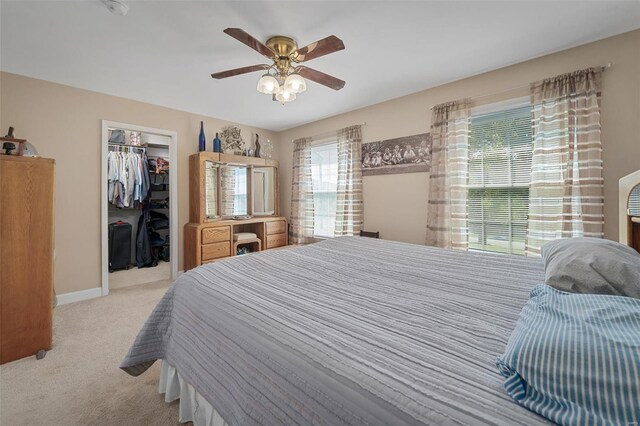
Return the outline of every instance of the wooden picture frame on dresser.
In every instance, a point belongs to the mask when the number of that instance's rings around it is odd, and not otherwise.
[[[253,239],[252,249],[266,250],[288,245],[287,219],[279,215],[279,199],[278,170],[279,164],[276,160],[209,152],[201,152],[190,156],[189,161],[190,175],[189,206],[190,210],[189,214],[190,222],[184,227],[184,271],[192,269],[203,264],[210,263],[236,255],[234,248],[242,242],[234,244],[234,234],[242,232],[255,233],[259,244]],[[231,166],[247,168],[246,208],[248,218],[235,219],[221,211],[222,200],[221,189],[221,168]],[[272,178],[273,198],[270,202],[274,208],[267,214],[254,214],[254,168],[273,168]]]

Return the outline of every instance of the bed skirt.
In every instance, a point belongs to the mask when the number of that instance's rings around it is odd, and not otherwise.
[[[179,421],[183,423],[191,421],[196,426],[229,426],[209,402],[196,391],[194,387],[184,380],[176,369],[167,362],[162,359],[159,387],[159,393],[165,394],[165,402],[172,402],[179,398]]]

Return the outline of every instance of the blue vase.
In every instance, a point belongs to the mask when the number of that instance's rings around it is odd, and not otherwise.
[[[206,143],[204,130],[203,126],[203,122],[201,121],[200,131],[199,138],[199,151],[205,151],[206,149]]]
[[[219,138],[219,136],[217,132],[213,141],[213,151],[216,152],[220,153],[221,151],[221,141]]]

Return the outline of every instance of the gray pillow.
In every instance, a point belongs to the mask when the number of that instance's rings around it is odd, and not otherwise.
[[[542,257],[545,268],[545,280],[547,285],[563,291],[577,293],[617,295],[640,298],[640,254],[632,248],[613,241],[596,238],[569,238],[552,241],[542,246]]]

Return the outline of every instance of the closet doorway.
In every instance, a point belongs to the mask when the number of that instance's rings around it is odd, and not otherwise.
[[[106,297],[111,289],[168,279],[174,280],[178,273],[177,132],[103,120],[101,142],[102,179],[101,188],[102,295]]]

